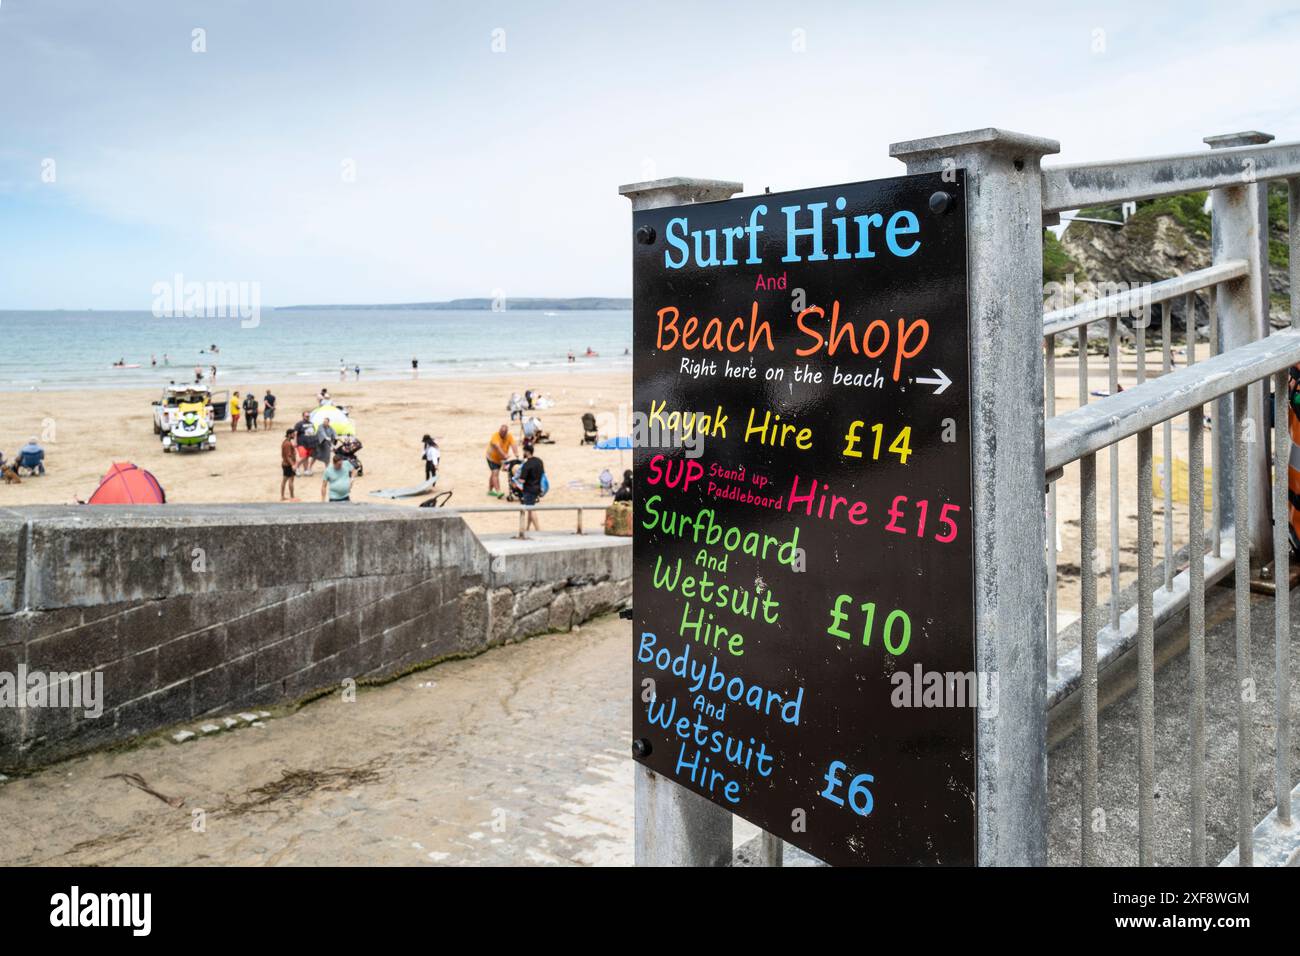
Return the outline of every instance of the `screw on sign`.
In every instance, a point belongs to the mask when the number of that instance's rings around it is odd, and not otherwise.
[[[634,760],[831,864],[972,864],[975,860],[975,700],[920,702],[901,710],[891,692],[910,665],[925,673],[974,674],[965,177],[958,171],[639,211],[633,222],[635,407],[655,425],[656,442],[638,442],[634,455],[634,689],[654,681],[654,695],[634,694]],[[792,311],[788,289],[804,297]]]

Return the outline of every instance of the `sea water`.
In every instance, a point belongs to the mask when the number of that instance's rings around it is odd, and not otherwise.
[[[526,372],[631,369],[632,326],[631,311],[465,311],[397,309],[263,309],[255,324],[235,318],[159,318],[147,312],[79,311],[0,311],[0,390],[142,387],[194,381],[194,366],[218,366],[218,388],[302,381],[326,386],[339,380],[340,361],[347,366],[349,382],[355,378],[354,367],[361,366],[361,380],[411,378],[411,358],[418,358],[420,378],[454,375],[520,373],[521,388],[528,386]],[[140,368],[113,368],[118,360]]]

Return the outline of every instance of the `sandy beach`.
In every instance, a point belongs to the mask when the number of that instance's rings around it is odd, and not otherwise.
[[[434,436],[443,451],[437,490],[454,492],[448,506],[481,506],[499,503],[486,495],[487,475],[484,453],[489,435],[509,418],[505,408],[511,393],[533,388],[556,404],[537,413],[556,443],[537,446],[551,484],[545,503],[600,503],[597,478],[603,467],[621,476],[620,453],[580,445],[583,412],[591,411],[600,421],[626,421],[632,395],[631,373],[575,370],[568,372],[475,378],[450,377],[368,382],[313,381],[271,386],[279,402],[275,428],[248,432],[242,419],[233,434],[228,422],[218,422],[218,447],[214,452],[164,453],[153,431],[151,403],[159,394],[151,389],[15,392],[0,394],[0,447],[10,459],[30,436],[37,436],[46,449],[47,475],[0,485],[0,507],[69,503],[89,496],[113,461],[129,461],[155,474],[172,503],[279,502],[280,444],[285,429],[316,404],[315,394],[323,385],[356,421],[365,473],[354,485],[353,500],[415,508],[424,497],[389,502],[367,496],[370,490],[415,485],[424,480],[420,438],[426,432]],[[479,531],[517,531],[518,519],[510,515],[466,515],[471,525]],[[297,478],[296,496],[304,501],[320,501],[320,467],[313,478]],[[569,530],[576,524],[572,513],[539,514],[542,529]],[[587,512],[585,529],[599,531],[599,514]],[[217,389],[246,391],[239,382],[221,380]],[[622,453],[625,468],[631,466],[631,452]]]
[[[112,461],[131,461],[151,471],[163,485],[170,503],[279,501],[279,445],[284,430],[312,406],[322,384],[339,403],[350,408],[364,446],[360,456],[367,470],[355,486],[353,500],[415,508],[424,497],[392,501],[368,497],[369,490],[418,484],[423,478],[419,439],[427,430],[439,441],[443,454],[437,490],[454,492],[449,507],[497,505],[486,493],[485,445],[491,432],[510,417],[504,409],[511,394],[532,387],[556,403],[539,414],[556,444],[538,446],[552,486],[545,503],[600,503],[596,476],[607,466],[616,477],[632,463],[630,453],[604,452],[580,445],[582,413],[592,411],[600,421],[626,421],[632,398],[631,372],[575,370],[503,376],[360,382],[319,381],[272,386],[279,401],[278,427],[269,431],[230,431],[229,423],[219,423],[216,452],[165,454],[152,430],[152,390],[137,389],[3,393],[7,414],[0,416],[0,446],[9,457],[32,435],[46,436],[48,472],[44,478],[26,478],[21,485],[0,484],[0,504],[73,503],[75,496],[88,497]],[[1057,484],[1060,544],[1057,586],[1060,623],[1065,625],[1079,616],[1079,518],[1078,466],[1071,465]],[[1121,444],[1121,587],[1136,577],[1136,452],[1132,439]],[[1109,453],[1099,458],[1098,530],[1101,549],[1099,600],[1109,599]],[[1057,360],[1057,414],[1078,405],[1077,359],[1064,353]],[[514,515],[468,514],[465,518],[478,531],[516,531],[519,523]],[[1089,390],[1104,392],[1108,387],[1105,356],[1093,356],[1090,361]],[[1175,503],[1174,545],[1177,549],[1188,541],[1186,501]],[[572,513],[540,514],[543,530],[570,530],[576,525]],[[297,480],[297,496],[304,501],[320,501],[319,467],[314,478]],[[1120,359],[1120,380],[1128,388],[1136,381],[1135,355],[1127,349]],[[1180,420],[1173,427],[1174,457],[1186,462],[1186,423]],[[1163,502],[1158,491],[1154,503],[1156,541],[1163,541]],[[1147,356],[1148,375],[1159,375],[1160,353],[1153,349]],[[585,530],[599,530],[597,513],[584,515]],[[1164,457],[1163,435],[1157,430],[1153,454]],[[235,382],[222,381],[217,388],[245,391]],[[1177,364],[1186,361],[1179,347]]]

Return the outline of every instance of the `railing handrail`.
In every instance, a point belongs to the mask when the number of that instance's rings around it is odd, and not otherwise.
[[[1210,190],[1270,180],[1300,177],[1300,142],[1277,144],[1249,145],[1119,161],[1105,161],[1044,167],[1042,171],[1042,211],[1048,213]]]
[[[1101,297],[1044,313],[1044,338],[1118,315],[1132,315],[1139,308],[1179,298],[1189,293],[1248,276],[1251,268],[1245,259],[1234,259],[1110,296]]]
[[[1115,443],[1245,387],[1273,373],[1300,362],[1300,329],[1286,329],[1232,350],[1147,381],[1126,390],[1045,420],[1044,435],[1046,473],[1051,474],[1083,456],[1095,453]]]

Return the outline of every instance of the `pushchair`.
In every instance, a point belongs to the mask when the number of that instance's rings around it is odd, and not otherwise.
[[[517,473],[522,463],[522,459],[514,458],[505,460],[502,464],[502,469],[505,473],[506,502],[520,502],[521,485],[517,482]]]
[[[592,444],[596,444],[598,437],[597,423],[594,414],[587,412],[582,415],[583,435],[579,445]]]
[[[336,441],[334,448],[334,452],[353,466],[356,477],[364,475],[364,467],[357,455],[364,445],[354,436],[351,435]]]
[[[518,471],[523,462],[523,459],[511,459],[504,461],[502,466],[506,474],[506,485],[507,489],[506,502],[522,502],[522,482],[518,477]],[[539,501],[549,491],[549,480],[543,472],[540,492],[538,497]]]

